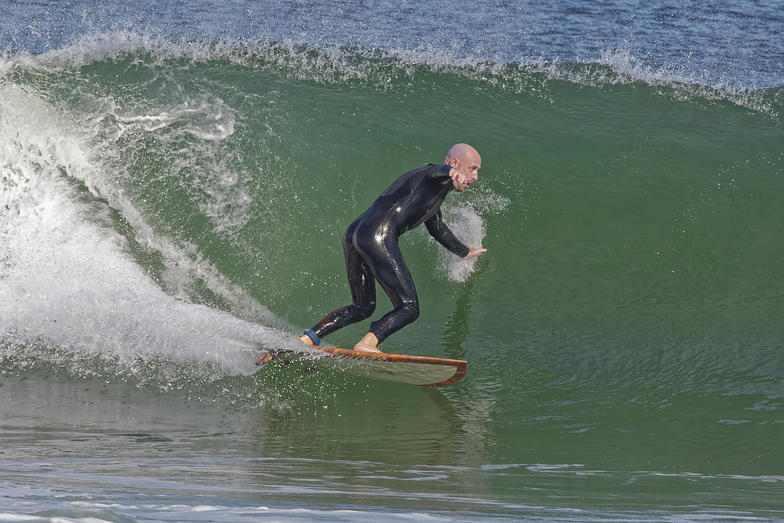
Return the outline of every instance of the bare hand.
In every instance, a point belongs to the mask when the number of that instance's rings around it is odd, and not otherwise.
[[[487,249],[485,248],[471,248],[466,256],[461,259],[464,260],[468,260],[477,256],[487,251]]]
[[[458,168],[452,167],[450,170],[449,174],[450,178],[460,184],[465,184],[466,178],[463,174]]]

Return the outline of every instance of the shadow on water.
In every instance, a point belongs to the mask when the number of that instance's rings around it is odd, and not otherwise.
[[[447,357],[454,359],[465,359],[466,355],[464,344],[471,331],[470,326],[471,307],[476,288],[491,261],[484,259],[479,259],[475,269],[460,287],[454,310],[447,321],[442,338],[442,346]]]

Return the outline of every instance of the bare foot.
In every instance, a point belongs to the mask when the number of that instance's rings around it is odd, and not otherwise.
[[[299,338],[301,342],[309,347],[314,347],[314,346],[313,342],[309,336],[303,334],[303,335]]]
[[[264,366],[270,363],[278,357],[276,353],[268,352],[261,355],[257,360],[255,364],[258,366]]]
[[[381,353],[384,353],[378,349],[379,348],[369,347],[364,347],[357,345],[356,345],[353,350],[359,352]]]
[[[382,353],[377,347],[379,342],[376,336],[372,332],[368,332],[355,346],[354,349],[356,351],[365,352]]]

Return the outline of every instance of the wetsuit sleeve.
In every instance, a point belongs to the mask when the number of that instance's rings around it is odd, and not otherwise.
[[[425,225],[430,235],[446,248],[461,258],[466,256],[471,250],[457,239],[447,225],[443,221],[440,208],[434,216],[425,221]]]
[[[450,166],[446,164],[437,165],[433,164],[430,169],[427,176],[431,180],[437,182],[444,183],[449,178],[449,174],[451,170]]]

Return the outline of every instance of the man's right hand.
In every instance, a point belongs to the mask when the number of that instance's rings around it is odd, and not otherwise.
[[[449,174],[449,175],[452,180],[456,180],[458,183],[463,184],[465,183],[465,176],[461,173],[459,169],[455,167],[451,167]]]

